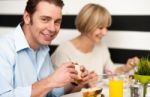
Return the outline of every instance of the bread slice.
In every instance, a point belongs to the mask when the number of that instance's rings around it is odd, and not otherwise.
[[[78,78],[79,80],[83,78],[81,78],[81,74],[80,65],[76,64],[75,64],[75,69],[78,73]]]
[[[75,79],[73,83],[72,81],[71,84],[77,86],[82,80],[81,73],[82,73],[80,69],[80,65],[79,65],[76,63],[74,63],[75,69],[77,71],[78,75],[77,74],[77,79]]]

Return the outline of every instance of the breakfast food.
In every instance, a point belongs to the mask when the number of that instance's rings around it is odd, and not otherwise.
[[[74,63],[75,67],[75,69],[78,73],[78,78],[73,81],[75,82],[71,82],[71,84],[76,86],[82,81],[81,74],[80,65],[79,65],[76,63]]]
[[[76,64],[75,65],[75,69],[78,73],[78,79],[76,80],[81,80],[82,78],[81,79],[81,74],[80,65]]]
[[[94,87],[95,88],[82,89],[81,93],[82,91],[82,97],[101,97],[101,94],[100,93],[102,92],[102,88]]]

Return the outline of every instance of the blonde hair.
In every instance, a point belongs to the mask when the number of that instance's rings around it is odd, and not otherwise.
[[[77,16],[75,22],[76,28],[83,34],[84,34],[95,31],[97,28],[108,27],[111,25],[111,16],[107,9],[106,9],[102,6],[97,4],[93,4],[92,3],[85,5],[81,10]]]

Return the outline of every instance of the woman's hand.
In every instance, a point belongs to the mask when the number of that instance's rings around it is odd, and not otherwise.
[[[83,76],[83,82],[80,84],[84,84],[82,85],[86,88],[91,87],[95,87],[98,81],[98,75],[93,71],[92,71],[87,74],[86,72],[86,76],[84,75],[83,74],[84,78]]]
[[[132,57],[134,58],[130,58],[128,59],[126,64],[122,66],[116,68],[115,73],[120,74],[128,72],[133,69],[135,68],[133,67],[136,67],[139,61],[139,58],[137,57]]]
[[[98,79],[98,75],[93,71],[92,70],[89,74],[89,76],[88,83],[89,87],[95,87],[97,85]]]
[[[125,71],[128,71],[132,69],[136,66],[137,66],[138,62],[139,62],[139,58],[137,57],[132,57],[134,58],[129,58],[125,66]]]
[[[73,82],[70,82],[73,84],[68,85],[65,90],[67,90],[66,93],[74,92],[78,92],[79,91],[83,88],[85,88],[85,86],[87,86],[89,78],[88,74],[88,70],[83,66],[79,65],[80,66],[80,73],[77,74],[78,77],[80,76],[78,74],[80,74],[81,80],[77,82],[76,83],[76,79],[75,78]],[[79,71],[76,70],[76,72],[79,72]]]
[[[93,71],[89,72],[84,66],[80,66],[81,74],[82,81],[79,83],[78,84],[79,87],[83,88],[92,87],[96,86],[98,79],[98,75]]]

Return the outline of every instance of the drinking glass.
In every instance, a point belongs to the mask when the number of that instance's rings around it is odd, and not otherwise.
[[[123,84],[124,82],[121,76],[119,75],[112,75],[112,76],[109,80],[109,97],[123,97]]]

